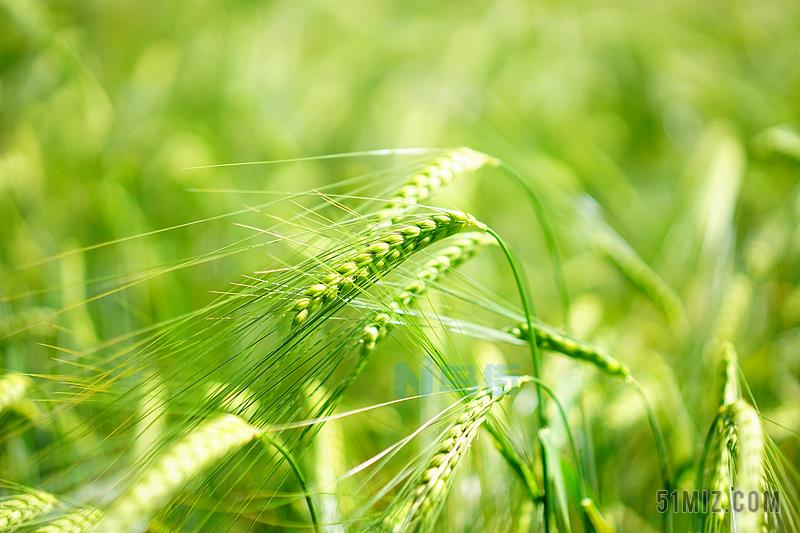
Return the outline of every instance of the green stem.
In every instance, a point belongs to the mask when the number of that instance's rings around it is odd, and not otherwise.
[[[632,385],[634,389],[641,397],[648,421],[654,438],[663,488],[669,492],[672,486],[669,471],[666,448],[664,437],[657,419],[640,383],[632,378],[628,380]],[[672,533],[672,514],[669,509],[664,515],[664,530],[669,533]]]
[[[521,188],[528,198],[532,208],[542,230],[547,248],[553,263],[553,275],[555,283],[558,288],[561,301],[564,325],[566,327],[568,319],[568,313],[570,305],[570,301],[562,264],[555,236],[543,206],[537,195],[520,174],[515,170],[504,162],[500,162],[499,168],[503,170],[510,179]]]
[[[587,496],[585,484],[585,475],[583,468],[574,438],[569,426],[567,417],[563,407],[552,389],[542,381],[535,378],[533,378],[534,383],[541,387],[552,399],[557,407],[561,419],[564,426],[568,441],[575,463],[579,480],[578,488],[581,499]]]
[[[304,494],[313,528],[316,533],[320,532],[317,516],[313,502],[310,495],[306,481],[298,464],[288,450],[279,442],[265,433],[259,433],[258,438],[276,448],[279,453],[284,457],[298,480]]]
[[[531,356],[534,377],[536,381],[536,389],[538,408],[538,421],[540,430],[547,427],[546,407],[544,401],[543,388],[541,384],[541,364],[532,317],[533,311],[533,306],[529,299],[526,280],[522,274],[522,269],[509,248],[497,232],[488,227],[487,232],[497,241],[511,268],[522,304],[524,313],[530,334],[528,340]],[[543,484],[544,522],[545,532],[550,533],[550,513],[551,505],[548,487],[548,468],[545,456],[546,452],[544,443],[538,438],[542,464]]]

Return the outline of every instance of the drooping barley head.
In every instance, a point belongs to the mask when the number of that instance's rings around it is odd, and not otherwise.
[[[600,231],[595,234],[595,244],[599,251],[610,260],[625,277],[642,291],[664,314],[672,325],[683,326],[685,322],[685,316],[682,301],[667,283],[620,237],[608,231]]]
[[[32,491],[28,493],[11,496],[0,501],[0,531],[6,531],[24,524],[29,521],[41,516],[47,513],[59,503],[57,498],[43,491]]]
[[[498,161],[486,154],[467,148],[459,148],[449,152],[409,178],[389,200],[383,208],[377,213],[378,222],[391,222],[395,221],[406,212],[414,207],[420,202],[429,197],[461,175],[476,171],[485,165],[497,166]]]
[[[374,526],[376,530],[397,532],[419,529],[424,523],[429,529],[434,522],[448,494],[456,468],[466,453],[493,405],[508,393],[528,381],[527,377],[508,379],[502,388],[488,387],[483,389],[474,396],[467,400],[463,412],[456,421],[442,436],[437,443],[436,450],[424,469],[416,475],[401,493],[395,498],[382,521]]]
[[[363,284],[369,279],[381,276],[416,252],[442,239],[466,230],[485,230],[485,226],[470,215],[460,212],[450,211],[432,215],[411,222],[390,227],[372,241],[355,248],[343,259],[331,267],[329,272],[321,276],[318,280],[301,290],[301,296],[293,302],[290,308],[294,326],[301,324],[325,305],[337,299],[343,292]]]
[[[35,530],[35,533],[85,533],[92,530],[95,526],[103,517],[103,513],[98,509],[86,507],[76,510],[63,515],[58,518]]]
[[[559,330],[536,320],[533,325],[538,346],[544,349],[560,353],[569,357],[590,363],[608,374],[626,379],[630,376],[630,371],[626,365],[610,355],[597,348],[578,340]],[[520,323],[508,329],[509,333],[522,340],[529,340],[529,329],[527,323]]]

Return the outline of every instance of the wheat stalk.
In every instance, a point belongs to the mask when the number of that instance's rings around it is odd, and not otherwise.
[[[6,531],[19,526],[27,522],[45,514],[55,507],[59,503],[57,498],[43,491],[32,491],[28,493],[15,495],[0,501],[0,531]]]
[[[537,345],[544,349],[554,351],[575,359],[590,363],[608,374],[626,379],[630,378],[630,371],[626,365],[610,355],[595,347],[576,339],[561,331],[540,321],[532,322]],[[510,333],[521,340],[529,341],[529,329],[527,323],[520,323],[506,330]]]
[[[468,229],[484,230],[486,226],[479,222],[472,216],[461,212],[449,211],[428,216],[409,223],[391,227],[371,242],[357,247],[343,260],[332,266],[329,273],[321,277],[314,283],[301,290],[301,297],[292,302],[293,325],[302,324],[325,304],[334,300],[345,290],[359,285],[371,278],[385,273],[417,251],[422,249],[439,240]]]
[[[319,429],[314,445],[317,481],[320,488],[319,504],[321,515],[321,520],[324,525],[322,529],[326,533],[342,533],[346,530],[342,522],[342,506],[336,493],[341,473],[341,467],[345,462],[345,437],[337,424],[324,424]]]
[[[422,523],[432,524],[447,497],[455,471],[485,420],[492,406],[508,393],[521,385],[530,381],[528,377],[508,378],[503,387],[488,387],[481,390],[466,402],[463,412],[438,441],[436,450],[424,469],[419,473],[393,501],[382,521],[376,525],[376,529],[397,532],[415,529]]]
[[[422,201],[453,181],[458,176],[475,171],[488,164],[494,166],[500,164],[497,160],[483,153],[465,147],[452,150],[409,178],[389,200],[386,204],[377,214],[378,221],[392,222]]]

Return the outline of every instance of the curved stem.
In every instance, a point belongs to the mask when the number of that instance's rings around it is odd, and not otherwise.
[[[547,248],[553,262],[553,275],[555,283],[558,288],[561,301],[564,325],[566,327],[570,304],[570,300],[556,239],[548,218],[541,202],[534,191],[519,173],[507,164],[501,161],[499,166],[514,183],[520,187],[527,196],[536,217],[542,230]]]
[[[265,433],[259,433],[258,438],[268,444],[273,446],[286,460],[298,480],[304,494],[313,528],[316,533],[320,532],[317,516],[313,502],[310,496],[306,481],[298,464],[288,450],[279,442]]]
[[[546,407],[544,401],[543,389],[541,385],[541,364],[532,317],[533,313],[533,304],[529,300],[526,280],[522,274],[522,269],[516,260],[508,246],[495,230],[487,227],[487,232],[495,239],[506,257],[512,271],[521,301],[528,329],[531,333],[528,339],[528,343],[530,350],[534,377],[536,381],[536,389],[538,408],[538,421],[540,430],[547,427]],[[544,443],[538,438],[542,463],[543,483],[544,520],[545,532],[550,533],[550,511],[551,507],[547,463],[545,456],[546,452]]]
[[[535,503],[540,497],[537,485],[530,468],[516,453],[508,439],[500,428],[496,427],[494,419],[490,418],[486,423],[485,428],[495,442],[498,450],[514,473],[518,476],[526,491],[531,500]]]
[[[654,438],[659,465],[660,473],[662,478],[663,488],[669,492],[672,486],[669,471],[666,448],[664,437],[657,419],[640,383],[632,378],[628,380],[632,385],[634,389],[641,397],[652,433]],[[670,533],[672,532],[672,514],[669,509],[664,515],[664,530]]]
[[[533,378],[531,379],[546,392],[554,402],[556,406],[565,429],[569,445],[574,458],[579,481],[578,488],[581,499],[587,496],[585,484],[585,477],[575,441],[569,426],[567,417],[563,407],[551,387],[539,379]]]

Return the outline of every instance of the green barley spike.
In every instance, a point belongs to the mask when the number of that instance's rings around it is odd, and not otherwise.
[[[510,392],[530,381],[530,377],[510,377],[501,389],[494,387],[486,387],[466,401],[463,412],[439,440],[435,451],[425,467],[392,502],[384,518],[372,528],[378,531],[390,531],[394,533],[419,529],[422,524],[433,524],[449,492],[455,471],[487,417],[492,406]]]
[[[35,530],[34,533],[85,533],[91,531],[103,517],[103,513],[97,509],[87,507],[79,509],[64,515]]]
[[[473,172],[488,164],[494,166],[500,164],[497,160],[486,154],[467,148],[459,148],[449,152],[432,163],[419,172],[411,176],[389,200],[383,208],[377,213],[378,222],[392,222],[424,200],[437,192],[461,175]]]
[[[55,507],[59,503],[56,497],[41,491],[32,491],[25,494],[20,494],[9,497],[0,501],[0,531],[7,531],[11,529],[24,524],[45,514]]]
[[[468,230],[484,231],[487,227],[470,215],[464,213],[451,211],[428,216],[409,223],[389,227],[372,242],[354,249],[342,260],[331,266],[330,272],[324,275],[301,291],[301,297],[293,302],[290,309],[293,316],[293,325],[300,325],[326,304],[333,301],[345,290],[364,283],[372,277],[383,274],[415,253],[433,243],[460,232]]]
[[[592,364],[609,374],[626,379],[630,377],[630,371],[626,365],[610,355],[588,344],[578,340],[555,328],[537,321],[533,325],[535,332],[537,345],[544,349],[554,351],[575,359],[581,360]],[[520,323],[507,330],[513,335],[521,340],[529,340],[528,326],[526,323]]]

